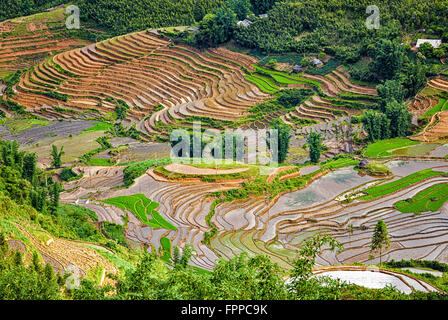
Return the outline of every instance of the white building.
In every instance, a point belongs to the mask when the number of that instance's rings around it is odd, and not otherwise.
[[[428,39],[418,39],[416,45],[417,48],[419,48],[421,44],[425,43],[429,43],[435,48],[439,48],[442,43],[442,40]]]
[[[252,21],[251,21],[247,19],[240,21],[237,22],[237,26],[239,26],[248,27],[251,23],[252,25]]]

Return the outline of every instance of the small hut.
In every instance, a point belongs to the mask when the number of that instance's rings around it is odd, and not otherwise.
[[[368,160],[364,159],[361,159],[358,164],[358,168],[363,169],[367,169],[368,164],[369,164]]]
[[[293,70],[292,69],[293,73],[301,73],[303,71],[303,67],[300,65],[294,65]]]

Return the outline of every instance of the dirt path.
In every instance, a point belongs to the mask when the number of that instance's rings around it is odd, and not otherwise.
[[[193,166],[182,164],[170,164],[163,167],[170,172],[189,175],[206,175],[225,174],[229,174],[243,172],[248,170],[250,168],[245,168],[231,169],[223,170],[217,169],[219,170],[204,168],[197,168]]]

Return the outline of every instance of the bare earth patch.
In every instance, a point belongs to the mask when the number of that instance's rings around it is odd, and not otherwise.
[[[229,174],[243,172],[248,170],[250,168],[243,168],[233,169],[221,170],[202,168],[197,168],[189,165],[181,164],[169,164],[163,167],[170,172],[189,175],[187,174],[196,175],[206,175],[225,174]]]

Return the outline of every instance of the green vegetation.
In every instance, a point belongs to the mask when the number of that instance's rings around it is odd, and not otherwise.
[[[429,178],[437,176],[448,176],[448,174],[442,172],[434,171],[431,169],[427,169],[412,174],[397,180],[387,183],[372,187],[363,191],[367,194],[359,199],[366,200],[372,200],[392,193],[403,189]]]
[[[435,211],[439,210],[442,205],[448,200],[448,183],[441,183],[430,187],[418,193],[412,198],[395,203],[395,206],[399,211],[407,213],[414,212],[412,213],[418,214],[429,211]]]
[[[52,146],[51,154],[52,158],[52,162],[51,163],[52,167],[59,168],[62,164],[62,156],[65,152],[63,150],[63,146],[61,147],[59,151],[58,152],[57,146],[53,145]]]
[[[92,22],[101,27],[111,31],[117,35],[150,28],[191,25],[200,20],[208,13],[219,6],[224,1],[208,0],[140,0],[134,1],[112,0],[96,0],[94,1],[80,0],[74,2],[79,4],[81,16],[81,20],[86,20]]]
[[[82,131],[84,132],[82,133],[86,132],[103,131],[107,131],[113,128],[113,125],[109,124],[111,123],[101,122],[94,122],[92,127],[91,127]]]
[[[46,126],[50,124],[50,122],[46,120],[37,119],[33,118],[27,118],[29,117],[25,118],[10,118],[0,119],[0,123],[6,125],[7,128],[14,134],[18,134],[23,131],[27,130],[33,127],[44,126]]]
[[[123,163],[119,165],[127,165],[124,171],[124,186],[127,187],[131,186],[134,182],[134,180],[144,174],[149,168],[154,167],[160,165],[165,165],[171,163],[171,158],[167,158],[163,159],[154,159],[146,160],[141,162],[131,163],[129,164]]]
[[[154,202],[147,198],[142,194],[136,194],[131,196],[121,196],[104,200],[105,203],[113,205],[123,210],[128,210],[135,214],[138,219],[149,226],[156,228],[162,228],[170,230],[177,230],[177,228],[172,225],[163,218],[156,210],[159,205],[158,203]]]
[[[407,139],[395,138],[397,139],[391,139],[378,141],[374,143],[368,145],[366,150],[364,151],[364,155],[368,157],[376,158],[392,156],[393,155],[390,151],[396,149],[405,147],[419,144],[420,142]]]
[[[110,159],[94,158],[90,158],[89,160],[85,162],[86,165],[91,166],[112,166],[114,165],[112,161]]]
[[[61,204],[57,210],[56,216],[51,219],[52,221],[46,220],[48,221],[43,220],[41,224],[44,229],[45,229],[53,235],[60,238],[64,238],[76,240],[99,242],[102,238],[98,231],[95,227],[93,223],[96,223],[98,219],[94,212],[86,208],[79,206],[67,204]]]
[[[321,163],[321,169],[326,170],[334,170],[345,167],[352,166],[356,165],[359,162],[353,158],[353,157],[349,155],[341,154],[342,155],[338,155],[333,158]]]
[[[65,169],[64,167],[59,175],[59,177],[64,181],[68,181],[77,177],[76,173],[73,172],[71,168],[65,167]]]
[[[335,69],[340,65],[339,61],[335,59],[331,59],[326,63],[325,64],[323,67],[317,68],[308,69],[307,72],[307,73],[315,75],[324,75],[329,73]]]
[[[281,89],[273,82],[273,81],[268,78],[258,75],[245,75],[245,78],[256,85],[264,92],[271,94],[276,92]]]
[[[102,231],[106,236],[107,237],[114,240],[119,244],[123,246],[126,246],[126,239],[124,235],[124,227],[107,221],[102,221],[101,224]]]
[[[171,261],[171,241],[169,238],[163,237],[160,240],[160,245],[161,243],[163,253],[161,257],[162,260],[168,263],[172,262]]]
[[[369,175],[374,176],[386,176],[392,174],[392,171],[385,165],[380,163],[374,162],[370,162],[367,166],[367,171]]]

